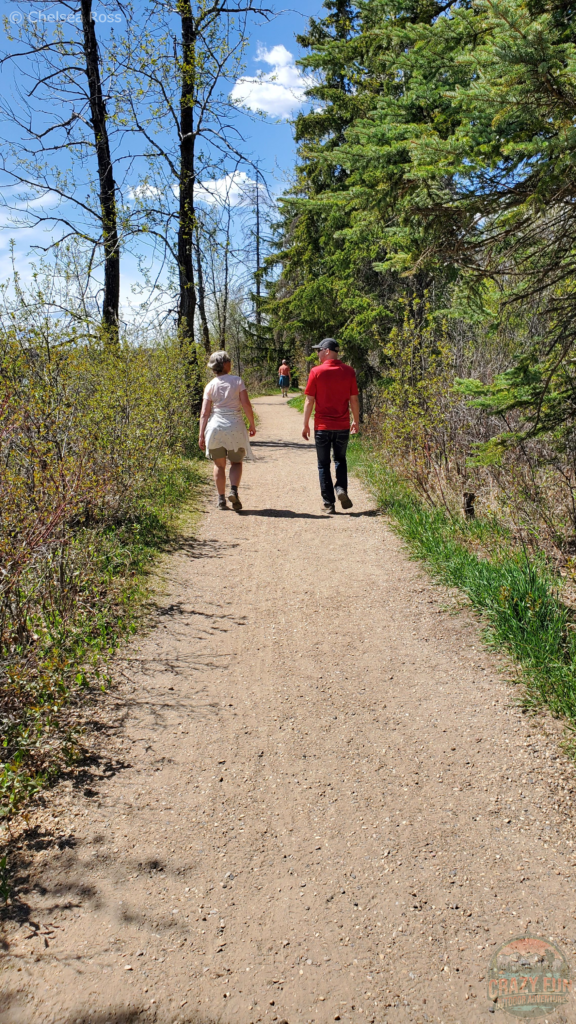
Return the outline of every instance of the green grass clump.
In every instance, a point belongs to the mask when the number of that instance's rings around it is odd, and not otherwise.
[[[304,409],[305,395],[302,393],[298,393],[288,400],[287,404],[301,413],[303,413]]]
[[[517,662],[525,688],[522,703],[531,710],[547,706],[554,715],[576,722],[576,640],[571,613],[561,601],[558,580],[544,556],[528,557],[527,551],[514,548],[507,532],[496,520],[465,520],[451,516],[444,510],[425,505],[385,463],[383,453],[377,452],[367,439],[352,438],[349,450],[350,466],[371,490],[398,533],[407,543],[414,557],[421,560],[436,581],[461,590],[487,621],[485,636],[491,646],[505,649]],[[480,546],[487,555],[479,555],[475,549]]]

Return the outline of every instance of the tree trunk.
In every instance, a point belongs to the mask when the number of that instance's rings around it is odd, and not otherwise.
[[[81,10],[86,73],[88,80],[92,127],[94,134],[100,190],[99,194],[102,224],[104,255],[104,295],[102,313],[102,321],[107,333],[109,343],[118,345],[120,286],[120,255],[117,223],[116,192],[107,126],[107,113],[101,85],[98,48],[92,11],[92,0],[81,0]]]
[[[194,206],[195,164],[194,115],[195,89],[195,27],[190,0],[184,0],[178,6],[181,19],[182,73],[180,111],[180,160],[178,254],[180,297],[178,321],[183,344],[194,344],[194,323],[197,300],[194,278],[194,245],[195,211]]]
[[[209,355],[211,351],[211,344],[205,304],[205,290],[200,241],[200,235],[197,223],[195,226],[196,250],[197,276],[198,286],[198,305],[202,329],[202,335],[205,351]]]
[[[229,229],[230,215],[228,215],[228,225],[225,248],[224,281],[222,296],[222,313],[220,325],[220,340],[221,348],[225,350],[227,343],[228,305],[229,293]]]
[[[256,173],[255,209],[256,259],[256,273],[255,277],[256,289],[256,324],[259,328],[261,324],[261,308],[260,304],[261,294],[261,252],[260,247],[261,243],[260,232],[260,199],[259,188],[260,180],[259,169],[257,166]]]

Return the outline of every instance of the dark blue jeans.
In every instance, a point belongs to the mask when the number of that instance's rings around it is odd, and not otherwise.
[[[315,435],[315,443],[317,455],[321,494],[325,503],[335,504],[335,492],[330,469],[331,452],[333,452],[336,479],[335,483],[337,487],[347,491],[348,484],[346,454],[350,430],[316,430]]]

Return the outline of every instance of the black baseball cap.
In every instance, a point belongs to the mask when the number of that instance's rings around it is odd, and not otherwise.
[[[318,350],[330,350],[335,352],[339,352],[339,344],[335,339],[331,338],[324,338],[319,344],[312,346],[313,349]]]

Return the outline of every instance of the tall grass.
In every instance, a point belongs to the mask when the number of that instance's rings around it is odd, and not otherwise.
[[[406,542],[415,558],[421,560],[435,580],[461,590],[486,620],[485,638],[492,646],[505,649],[518,663],[524,688],[522,703],[528,708],[548,707],[554,715],[576,722],[576,638],[572,613],[561,601],[560,582],[543,555],[531,555],[513,545],[507,530],[494,519],[467,521],[424,503],[385,463],[385,453],[378,451],[367,438],[352,438],[349,450],[350,466],[367,485],[397,532]]]

